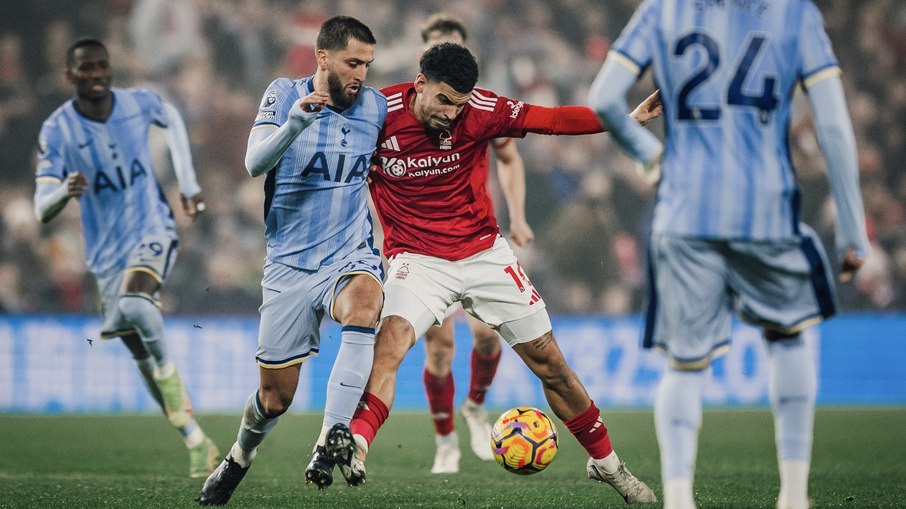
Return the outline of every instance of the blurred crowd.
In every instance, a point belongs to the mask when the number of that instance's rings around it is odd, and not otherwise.
[[[299,77],[314,73],[314,41],[321,22],[335,14],[353,15],[373,28],[378,44],[368,83],[380,87],[414,78],[421,49],[420,26],[430,14],[443,9],[462,18],[470,32],[468,44],[480,59],[480,86],[506,96],[548,106],[585,103],[587,91],[611,44],[639,2],[635,0],[392,0],[377,2],[366,0],[38,0],[2,3],[0,13],[0,312],[95,313],[97,288],[85,268],[78,207],[72,204],[49,225],[39,225],[32,212],[35,143],[42,121],[73,94],[63,75],[66,48],[79,36],[102,38],[111,53],[115,86],[150,87],[182,111],[189,129],[195,166],[209,209],[193,225],[178,211],[181,251],[163,295],[166,311],[189,314],[255,314],[260,301],[260,279],[264,256],[263,219],[263,179],[250,179],[243,162],[248,131],[265,88],[276,76]],[[644,302],[645,247],[653,194],[635,175],[631,161],[616,150],[607,136],[557,137],[531,135],[517,142],[527,168],[527,217],[537,236],[533,245],[517,252],[552,313],[639,313]],[[906,310],[906,63],[906,3],[896,0],[818,0],[841,65],[859,148],[862,188],[874,250],[855,282],[839,287],[842,310]],[[819,230],[832,257],[834,209],[806,101],[800,93],[789,139],[803,192],[803,220]],[[178,209],[177,189],[162,134],[151,133],[157,172],[172,204]],[[491,181],[502,231],[507,232],[508,219],[499,185],[492,171]],[[655,88],[649,73],[637,86],[630,100],[638,102]]]

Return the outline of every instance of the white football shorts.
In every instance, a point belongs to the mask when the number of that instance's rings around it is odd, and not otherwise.
[[[385,300],[381,318],[400,316],[412,324],[416,338],[421,338],[431,326],[440,324],[449,308],[457,301],[461,301],[463,309],[495,330],[511,345],[531,341],[550,331],[551,325],[543,300],[521,268],[515,255],[505,239],[499,235],[492,247],[463,260],[450,261],[435,257],[409,253],[402,253],[391,258],[385,283]]]

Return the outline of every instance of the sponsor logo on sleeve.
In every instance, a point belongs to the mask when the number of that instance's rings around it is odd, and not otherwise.
[[[514,102],[512,101],[507,101],[507,105],[511,108],[512,112],[511,113],[510,118],[517,118],[521,110],[524,105],[523,101]]]
[[[276,116],[276,111],[270,111],[266,110],[264,111],[260,111],[255,118],[255,122],[264,121],[273,121]]]
[[[260,109],[265,109],[272,108],[276,102],[276,90],[269,90],[263,99],[261,104]]]

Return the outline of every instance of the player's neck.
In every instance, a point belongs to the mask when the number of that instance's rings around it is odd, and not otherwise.
[[[77,111],[83,116],[92,120],[103,122],[107,120],[112,112],[113,106],[113,93],[109,93],[106,97],[97,100],[93,100],[80,97],[76,97],[75,104]]]

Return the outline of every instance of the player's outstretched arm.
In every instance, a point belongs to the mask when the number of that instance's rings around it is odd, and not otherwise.
[[[655,165],[662,152],[662,144],[655,136],[629,117],[626,95],[638,78],[637,72],[623,65],[618,58],[609,57],[594,81],[589,92],[589,104],[610,132],[615,142],[634,159],[648,165]],[[652,95],[637,108],[645,109],[655,101],[659,102],[659,92],[656,100]]]
[[[831,191],[837,210],[836,249],[841,258],[841,281],[848,281],[862,264],[870,251],[865,222],[865,215],[860,191],[856,145],[851,122],[846,104],[842,83],[838,75],[827,75],[815,83],[807,83],[808,98],[812,109],[819,144],[826,161]]]
[[[329,95],[325,92],[315,91],[295,103],[289,111],[287,120],[282,126],[264,125],[253,127],[249,136],[245,161],[247,170],[252,177],[263,175],[275,167],[280,159],[301,131],[310,125],[326,105]]]
[[[508,207],[510,222],[510,237],[517,246],[524,247],[534,240],[534,234],[526,219],[525,212],[525,197],[526,191],[524,162],[513,140],[508,138],[502,145],[495,145],[494,149],[497,162],[497,171],[504,197]]]
[[[192,160],[189,137],[183,120],[177,109],[169,103],[164,102],[163,107],[167,117],[168,124],[164,132],[171,156],[180,191],[180,199],[183,210],[186,215],[193,219],[201,212],[205,211],[205,202],[198,183]]]
[[[34,209],[37,219],[43,223],[47,223],[59,214],[65,207],[70,198],[77,198],[83,196],[87,187],[87,180],[81,173],[75,172],[70,174],[62,182],[53,177],[39,177],[34,200]]]

